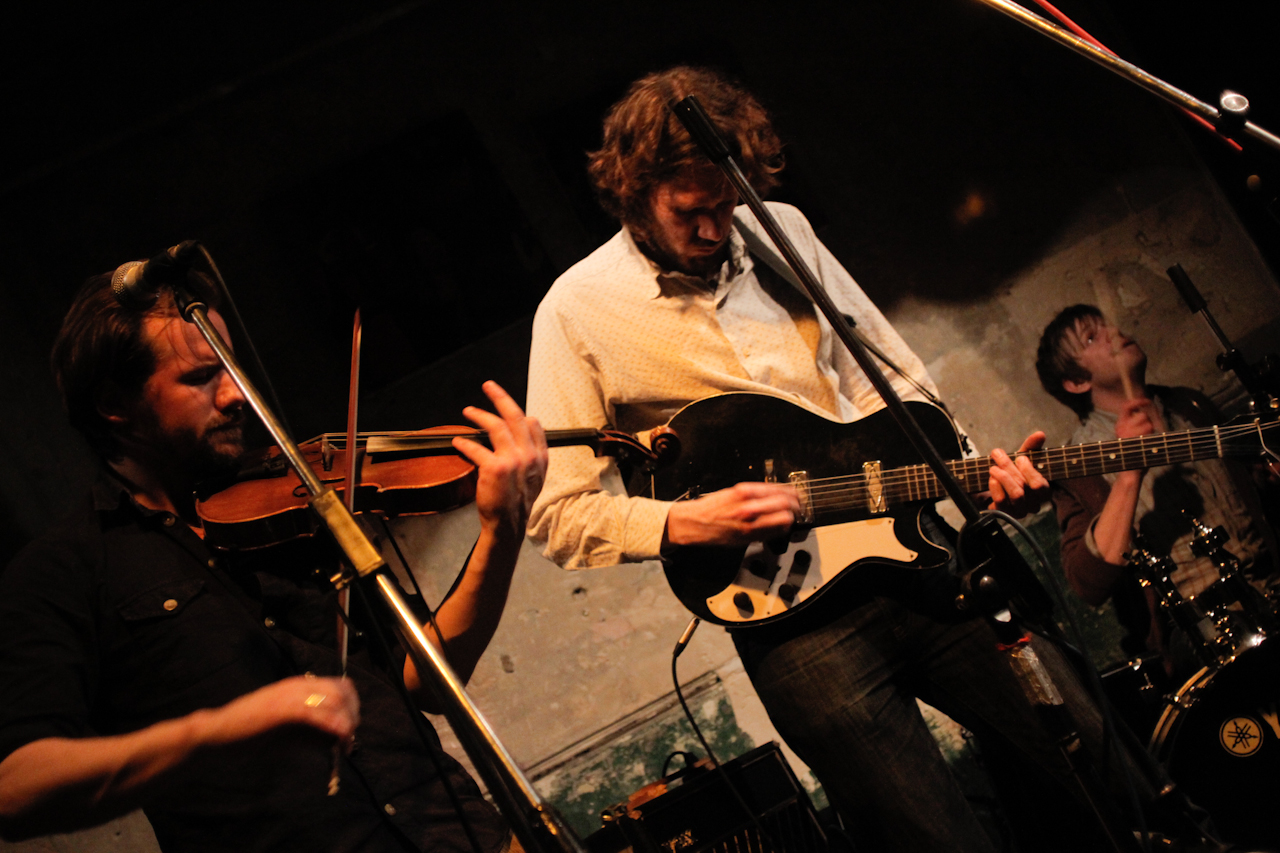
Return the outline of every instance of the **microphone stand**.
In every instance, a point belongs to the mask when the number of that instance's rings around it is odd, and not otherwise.
[[[501,813],[525,850],[531,853],[586,853],[585,847],[550,804],[545,802],[527,779],[469,696],[443,654],[430,642],[400,592],[398,584],[379,553],[335,491],[325,486],[306,462],[299,449],[236,360],[231,350],[208,318],[208,305],[193,296],[181,282],[173,284],[176,303],[183,318],[197,327],[303,483],[311,497],[312,506],[341,549],[346,561],[331,580],[340,591],[356,580],[373,584],[385,605],[406,650],[414,662],[422,682],[435,699],[483,780]]]
[[[1140,849],[1110,797],[1105,794],[1086,753],[1077,728],[1050,677],[1029,644],[1029,636],[1014,618],[1014,613],[1051,636],[1059,632],[1051,619],[1052,601],[993,515],[982,513],[946,465],[859,338],[850,319],[843,316],[741,170],[725,142],[694,95],[669,105],[701,150],[722,171],[757,218],[795,274],[807,295],[826,317],[830,325],[884,401],[889,411],[966,519],[962,533],[980,542],[986,557],[961,576],[968,593],[961,598],[965,606],[977,603],[999,639],[1001,649],[1010,652],[1010,663],[1027,696],[1056,741],[1082,797],[1114,851],[1132,851]],[[967,562],[967,553],[959,548],[961,562]]]
[[[1215,361],[1222,372],[1233,371],[1250,397],[1254,413],[1267,416],[1275,416],[1280,409],[1280,362],[1275,353],[1269,353],[1257,364],[1250,364],[1225,334],[1209,311],[1205,300],[1180,264],[1175,264],[1167,269],[1168,274],[1192,314],[1199,314],[1222,349]],[[1276,459],[1276,453],[1268,448],[1268,452]]]

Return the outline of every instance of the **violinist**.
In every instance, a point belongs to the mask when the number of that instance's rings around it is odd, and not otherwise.
[[[393,681],[401,674],[410,693],[420,687],[412,663],[374,643],[372,630],[353,631],[345,679],[334,646],[336,596],[327,583],[336,558],[302,548],[291,554],[223,554],[206,547],[191,495],[196,482],[235,466],[243,448],[246,401],[195,327],[181,319],[167,290],[150,310],[121,307],[112,296],[108,274],[91,278],[77,295],[54,345],[52,365],[72,423],[88,440],[103,463],[91,492],[68,521],[27,547],[0,576],[0,836],[20,838],[89,826],[142,807],[164,851],[504,851],[514,844],[510,832],[463,769],[445,754],[429,725],[415,729],[415,713],[402,702]],[[464,414],[490,435],[492,450],[459,438],[455,448],[479,468],[475,495],[482,531],[470,559],[427,631],[465,682],[498,626],[529,511],[545,473],[546,449],[542,429],[496,383],[485,384],[497,414],[469,407]],[[335,742],[342,746],[337,793],[328,795]],[[226,335],[214,294],[202,292],[212,322]],[[352,623],[360,630],[365,617],[353,603]]]

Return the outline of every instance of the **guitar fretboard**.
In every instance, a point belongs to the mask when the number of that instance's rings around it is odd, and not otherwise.
[[[1278,427],[1278,422],[1257,422],[1217,426],[1011,454],[1015,458],[1025,456],[1046,479],[1057,480],[1082,477],[1260,452],[1264,448],[1267,435]],[[876,491],[888,506],[943,498],[946,492],[930,468],[922,463],[882,471],[877,479],[862,474],[810,480],[808,484],[809,499],[815,514],[874,506]],[[987,490],[992,462],[990,456],[950,461],[947,465],[968,493]]]

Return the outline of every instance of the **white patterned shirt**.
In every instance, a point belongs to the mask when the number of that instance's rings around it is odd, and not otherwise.
[[[816,355],[785,308],[767,294],[768,288],[789,287],[775,271],[749,254],[738,232],[731,233],[729,259],[711,280],[664,271],[640,251],[626,229],[563,274],[551,287],[536,313],[533,329],[527,408],[548,429],[613,427],[631,433],[644,433],[666,422],[687,403],[720,393],[742,391],[772,394],[844,423],[858,420],[883,407],[881,399],[819,311]],[[529,536],[546,544],[545,555],[566,568],[586,568],[658,558],[670,502],[627,496],[613,461],[595,458],[588,448],[553,448],[547,480],[530,517]],[[837,260],[817,238],[805,217],[793,206],[769,202],[769,208],[843,314],[853,317],[862,335],[933,393],[937,390],[921,362]],[[890,381],[903,399],[924,399],[906,380],[889,370]],[[734,216],[772,245],[753,215],[741,206]]]

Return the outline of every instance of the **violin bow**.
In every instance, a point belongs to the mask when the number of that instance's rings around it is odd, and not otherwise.
[[[344,496],[347,509],[354,515],[355,494],[360,470],[359,455],[356,451],[355,438],[357,434],[359,373],[362,331],[360,311],[358,307],[354,314],[352,341],[351,368],[348,405],[346,469],[344,479]],[[340,662],[340,677],[346,677],[348,652],[350,584],[343,586],[338,592],[336,627],[337,648]],[[327,795],[334,796],[339,792],[339,772],[342,748],[341,743],[334,743],[333,760]]]

